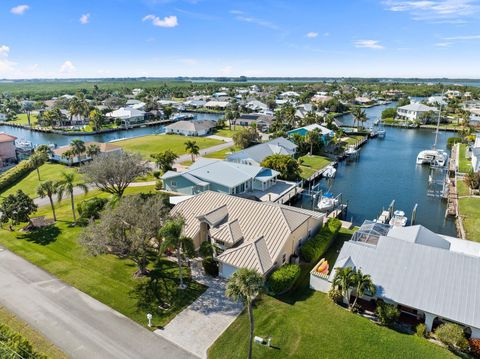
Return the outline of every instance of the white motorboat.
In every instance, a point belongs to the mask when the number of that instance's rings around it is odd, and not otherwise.
[[[377,130],[376,132],[378,137],[380,138],[384,138],[386,134],[386,130],[382,128],[382,129]]]
[[[442,167],[446,164],[448,159],[448,155],[446,151],[433,149],[431,150],[425,150],[420,152],[417,157],[416,162],[418,165],[422,165],[426,164],[431,165]]]
[[[394,213],[393,217],[390,219],[389,224],[392,226],[405,227],[407,223],[408,218],[405,216],[405,212],[404,212],[400,210],[395,210]]]
[[[320,211],[325,212],[332,210],[338,205],[339,201],[338,199],[334,197],[332,193],[328,192],[323,195],[322,196],[317,206]]]
[[[332,178],[335,177],[336,173],[336,168],[331,165],[328,165],[323,173],[323,176],[328,178]]]
[[[358,150],[352,145],[351,144],[345,152],[345,155],[348,156],[356,155],[358,152]]]

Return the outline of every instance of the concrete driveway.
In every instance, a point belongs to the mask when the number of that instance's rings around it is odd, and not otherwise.
[[[203,270],[199,270],[198,266],[192,267],[192,276],[196,281],[208,286],[208,288],[199,298],[179,314],[163,329],[157,329],[155,333],[175,343],[186,350],[195,354],[201,358],[206,358],[208,349],[236,318],[242,311],[242,305],[232,301],[225,296],[225,281],[217,278],[211,278],[202,274]]]
[[[0,303],[43,334],[66,354],[72,358],[87,359],[103,359],[178,358],[182,359],[195,358],[195,356],[171,342],[151,332],[119,313],[82,292],[64,283],[32,264],[11,252],[0,247]]]

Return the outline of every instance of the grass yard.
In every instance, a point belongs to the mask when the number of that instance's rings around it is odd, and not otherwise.
[[[56,347],[47,339],[41,334],[11,312],[5,308],[0,306],[0,323],[5,325],[13,331],[22,335],[31,345],[35,351],[46,355],[52,359],[66,359],[68,358],[61,350]]]
[[[231,130],[229,127],[229,126],[225,126],[225,127],[221,129],[215,130],[214,135],[231,138],[233,138],[234,133],[240,129],[244,128],[243,127],[239,126],[234,127],[236,128],[234,129],[233,125]]]
[[[470,159],[466,158],[467,145],[465,144],[459,144],[459,158],[458,171],[461,173],[468,173],[472,167],[471,164]]]
[[[309,272],[312,266],[307,264],[303,269],[293,295],[279,299],[264,294],[254,309],[255,335],[262,337],[272,336],[272,348],[254,344],[253,357],[258,358],[384,358],[454,358],[455,356],[447,350],[416,336],[403,334],[378,325],[335,304],[324,294],[309,289]],[[225,358],[238,359],[247,357],[248,345],[249,321],[244,311],[213,345],[209,350],[209,358],[216,359]],[[342,228],[336,241],[324,256],[330,263],[334,263],[344,241],[349,240],[353,231]]]
[[[211,158],[224,159],[229,155],[234,152],[241,150],[239,149],[234,146],[208,154],[202,157]]]
[[[20,189],[28,195],[32,197],[37,197],[36,193],[36,189],[40,182],[38,179],[36,170],[34,170],[24,178],[11,187],[7,190],[0,194],[0,196],[6,196],[15,192]],[[77,172],[77,169],[60,164],[46,163],[40,167],[40,178],[42,182],[49,180],[56,181],[60,180],[62,172]],[[82,175],[78,174],[76,179],[80,180]]]
[[[345,141],[346,143],[346,145],[354,145],[361,141],[365,138],[365,136],[359,135],[352,135],[354,136],[349,136],[347,140]]]
[[[146,136],[138,137],[115,142],[115,144],[121,147],[125,150],[141,154],[144,158],[149,159],[151,154],[161,152],[169,149],[173,151],[178,155],[181,155],[187,153],[185,149],[185,142],[190,140],[192,141],[196,141],[198,146],[203,149],[220,144],[225,142],[219,140],[202,137],[187,137],[179,135],[148,135]]]
[[[469,197],[464,198],[459,198],[458,202],[459,204],[459,212],[461,217],[462,217],[467,239],[473,241],[480,242],[480,198],[476,197]]]
[[[28,125],[28,118],[26,114],[18,114],[15,120],[10,121],[11,123],[15,123],[24,125]],[[37,115],[35,115],[31,114],[30,117],[31,122],[31,126],[36,126],[37,124]]]
[[[311,155],[306,155],[298,158],[303,161],[302,165],[300,166],[301,170],[301,178],[307,179],[311,176],[317,171],[323,168],[332,162],[331,160],[326,157],[314,155],[310,156]]]
[[[457,192],[458,196],[466,196],[470,195],[470,192],[468,187],[463,180],[460,179],[456,181],[457,187]]]
[[[147,312],[152,311],[154,315],[154,326],[159,327],[164,326],[180,311],[196,299],[206,289],[202,285],[187,279],[188,288],[182,291],[177,289],[178,285],[177,275],[178,269],[176,264],[164,259],[160,260],[156,265],[151,265],[152,272],[150,276],[138,279],[133,277],[136,268],[133,262],[129,260],[121,260],[112,255],[105,255],[93,257],[86,254],[83,247],[78,243],[77,238],[83,229],[79,227],[71,227],[72,217],[69,200],[63,200],[57,207],[57,223],[54,227],[30,233],[4,230],[0,229],[0,244],[64,281],[145,326],[145,316]],[[154,192],[153,186],[127,188],[126,194]],[[108,197],[107,194],[96,191],[91,191],[86,196],[76,196],[76,205],[84,199],[95,197]],[[35,216],[44,215],[51,218],[50,206],[40,207]],[[164,301],[172,306],[167,310],[162,310],[157,307]]]

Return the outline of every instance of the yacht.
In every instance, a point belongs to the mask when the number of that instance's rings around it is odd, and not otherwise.
[[[323,194],[317,206],[320,211],[325,212],[332,210],[338,205],[339,201],[338,199],[334,197],[332,193],[328,192],[324,194]]]
[[[405,212],[400,210],[395,210],[393,216],[388,223],[392,226],[405,227],[407,223],[407,217],[405,216]]]
[[[442,167],[446,164],[448,159],[448,155],[446,151],[433,149],[431,150],[425,150],[420,152],[417,157],[416,162],[418,165],[422,165],[426,164],[431,165]]]
[[[383,129],[379,129],[375,132],[377,133],[377,137],[382,138],[384,138],[386,134],[386,130],[382,128]]]
[[[328,165],[323,173],[323,176],[328,178],[332,178],[335,177],[336,173],[336,170],[334,166],[330,165],[329,166]]]
[[[345,152],[345,155],[348,156],[354,155],[358,153],[358,150],[352,145],[351,144]]]

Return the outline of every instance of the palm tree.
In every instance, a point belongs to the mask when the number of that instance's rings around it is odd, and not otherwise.
[[[313,155],[313,145],[317,142],[318,142],[320,137],[319,128],[318,130],[317,128],[313,130],[308,132],[307,133],[305,137],[306,142],[309,143],[310,147],[310,155]]]
[[[200,149],[196,141],[190,141],[190,140],[185,142],[185,148],[187,152],[191,154],[192,162],[194,162],[195,156],[199,154],[199,149]]]
[[[74,201],[74,188],[79,187],[84,193],[88,193],[88,187],[85,183],[77,182],[75,180],[75,173],[70,173],[62,172],[62,180],[58,182],[58,188],[57,186],[58,196],[58,200],[61,201],[63,197],[64,193],[68,193],[70,197],[71,202],[71,206],[74,222],[76,222],[75,206]]]
[[[86,151],[85,152],[87,156],[92,158],[99,154],[100,152],[100,147],[96,144],[91,144],[86,147]]]
[[[354,121],[354,125],[357,124],[357,130],[358,128],[358,124],[367,121],[368,118],[367,117],[366,113],[361,108],[357,106],[352,110],[352,113]]]
[[[75,139],[71,141],[70,146],[71,150],[73,155],[76,155],[80,164],[81,164],[81,160],[80,157],[86,150],[85,142],[79,139]]]
[[[350,299],[349,297],[351,285],[352,287],[355,271],[350,267],[343,268],[336,268],[336,272],[333,280],[333,284],[335,288],[340,288],[344,301],[348,305],[350,305]]]
[[[239,269],[232,275],[228,281],[225,293],[227,297],[231,298],[236,301],[241,301],[247,308],[249,317],[250,325],[249,351],[248,358],[252,359],[252,349],[254,333],[253,303],[256,297],[260,294],[263,289],[264,283],[263,277],[255,270],[244,268]]]
[[[89,114],[89,119],[92,124],[95,131],[98,131],[103,126],[104,120],[104,115],[97,109],[93,109]]]
[[[67,149],[69,150],[64,151],[61,156],[64,158],[68,159],[69,163],[69,165],[72,165],[73,158],[75,155],[71,149]]]
[[[163,253],[166,249],[171,248],[175,248],[179,271],[179,282],[180,280],[179,288],[184,290],[187,286],[183,283],[182,262],[182,252],[185,253],[186,251],[186,246],[188,246],[191,239],[181,235],[184,223],[183,219],[177,218],[166,221],[165,225],[159,230],[159,235],[163,240],[160,247],[160,252]]]
[[[376,287],[373,282],[369,274],[363,274],[359,268],[353,275],[352,279],[354,288],[356,293],[355,299],[352,305],[352,308],[355,308],[358,298],[364,295],[367,290],[371,296],[375,295],[376,291]]]
[[[34,109],[33,102],[29,101],[25,101],[22,106],[23,110],[26,113],[27,117],[28,125],[30,128],[31,124],[31,111],[35,110]]]
[[[48,197],[50,202],[51,207],[54,221],[56,221],[56,216],[54,204],[53,200],[53,196],[57,193],[57,184],[52,181],[48,181],[41,183],[37,188],[37,195],[41,198]]]
[[[41,180],[39,168],[48,160],[48,155],[46,152],[42,151],[37,151],[30,157],[29,161],[33,168],[35,168],[37,172],[37,176],[39,181]]]

